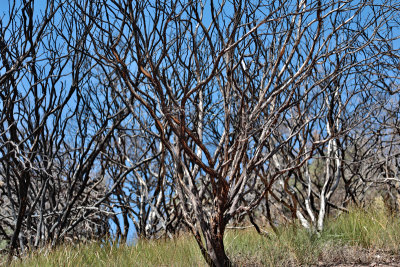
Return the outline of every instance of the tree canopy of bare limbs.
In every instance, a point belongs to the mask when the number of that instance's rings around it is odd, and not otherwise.
[[[107,208],[103,207],[114,187],[107,188],[101,169],[101,153],[109,146],[110,140],[117,127],[128,115],[127,109],[114,105],[113,98],[102,88],[95,64],[84,52],[88,47],[85,41],[88,34],[88,28],[83,28],[80,19],[74,11],[73,5],[67,6],[62,2],[48,2],[40,12],[36,11],[34,1],[25,1],[20,3],[10,3],[9,12],[2,17],[0,39],[2,67],[1,72],[0,155],[1,199],[2,203],[0,232],[3,240],[9,240],[9,250],[10,259],[16,249],[20,252],[49,243],[56,244],[63,239],[90,238],[103,235],[108,232]]]
[[[232,264],[225,252],[223,237],[228,225],[246,216],[259,232],[254,216],[261,213],[274,229],[280,218],[297,219],[313,234],[323,231],[324,219],[331,209],[344,211],[350,203],[358,205],[368,198],[366,192],[383,185],[393,200],[397,198],[399,166],[399,50],[399,3],[390,0],[348,1],[248,1],[244,0],[220,1],[49,1],[41,8],[33,1],[10,1],[8,11],[1,16],[0,46],[1,58],[0,168],[1,200],[5,208],[0,214],[0,236],[8,242],[8,256],[49,243],[54,245],[61,241],[108,234],[124,243],[132,230],[141,238],[156,238],[186,230],[193,234],[206,261],[211,266],[228,266]]]

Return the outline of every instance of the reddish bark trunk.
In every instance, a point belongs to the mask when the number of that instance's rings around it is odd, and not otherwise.
[[[213,267],[225,267],[232,266],[232,264],[225,252],[223,241],[223,235],[217,235],[216,237],[208,238],[206,239],[206,243],[207,251],[209,256],[209,260],[208,264]]]

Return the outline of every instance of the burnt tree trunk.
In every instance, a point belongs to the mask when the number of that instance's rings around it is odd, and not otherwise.
[[[223,235],[217,234],[219,235],[213,236],[206,236],[206,248],[208,253],[209,259],[207,260],[206,258],[207,263],[211,266],[215,267],[219,267],[232,266],[232,264],[230,260],[226,255],[223,241]]]
[[[224,220],[222,207],[224,202],[217,201],[219,207],[217,213],[212,217],[209,229],[203,229],[203,234],[205,241],[205,247],[207,251],[207,257],[204,257],[209,265],[215,267],[219,267],[232,266],[232,263],[226,254],[223,240],[224,234],[226,227],[226,221]]]

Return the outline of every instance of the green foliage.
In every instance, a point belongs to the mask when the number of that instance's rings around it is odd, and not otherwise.
[[[313,265],[321,262],[332,263],[351,261],[346,255],[354,254],[363,251],[384,251],[392,255],[399,251],[400,235],[399,218],[389,214],[384,205],[382,199],[377,199],[373,205],[367,210],[352,209],[349,213],[344,213],[335,218],[329,219],[326,225],[326,230],[319,236],[311,234],[299,225],[294,224],[279,227],[277,233],[272,232],[266,236],[262,236],[252,229],[242,230],[227,230],[225,237],[225,246],[228,256],[239,266],[249,265],[256,266],[288,266]],[[21,261],[15,261],[12,266],[202,266],[206,265],[194,239],[189,235],[184,235],[172,240],[166,240],[148,241],[140,240],[133,246],[115,246],[96,243],[76,245],[66,245],[52,251],[47,251],[32,253]]]

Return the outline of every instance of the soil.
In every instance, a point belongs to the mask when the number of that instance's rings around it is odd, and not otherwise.
[[[372,267],[376,266],[385,267],[400,267],[400,254],[395,253],[392,251],[388,251],[368,249],[352,246],[330,246],[328,245],[319,256],[317,261],[313,264],[302,264],[295,263],[295,260],[288,259],[276,267],[294,267],[301,266],[324,267]],[[235,261],[235,266],[258,267],[265,266],[260,261],[253,258],[245,258],[239,256]]]
[[[332,253],[330,256],[326,255],[322,255],[321,259],[317,264],[311,266],[321,266],[332,267],[330,266],[347,267],[353,266],[362,267],[367,267],[378,266],[385,267],[389,266],[393,267],[396,266],[400,267],[400,255],[393,254],[393,252],[389,252],[376,250],[370,250],[354,247],[343,247]]]

